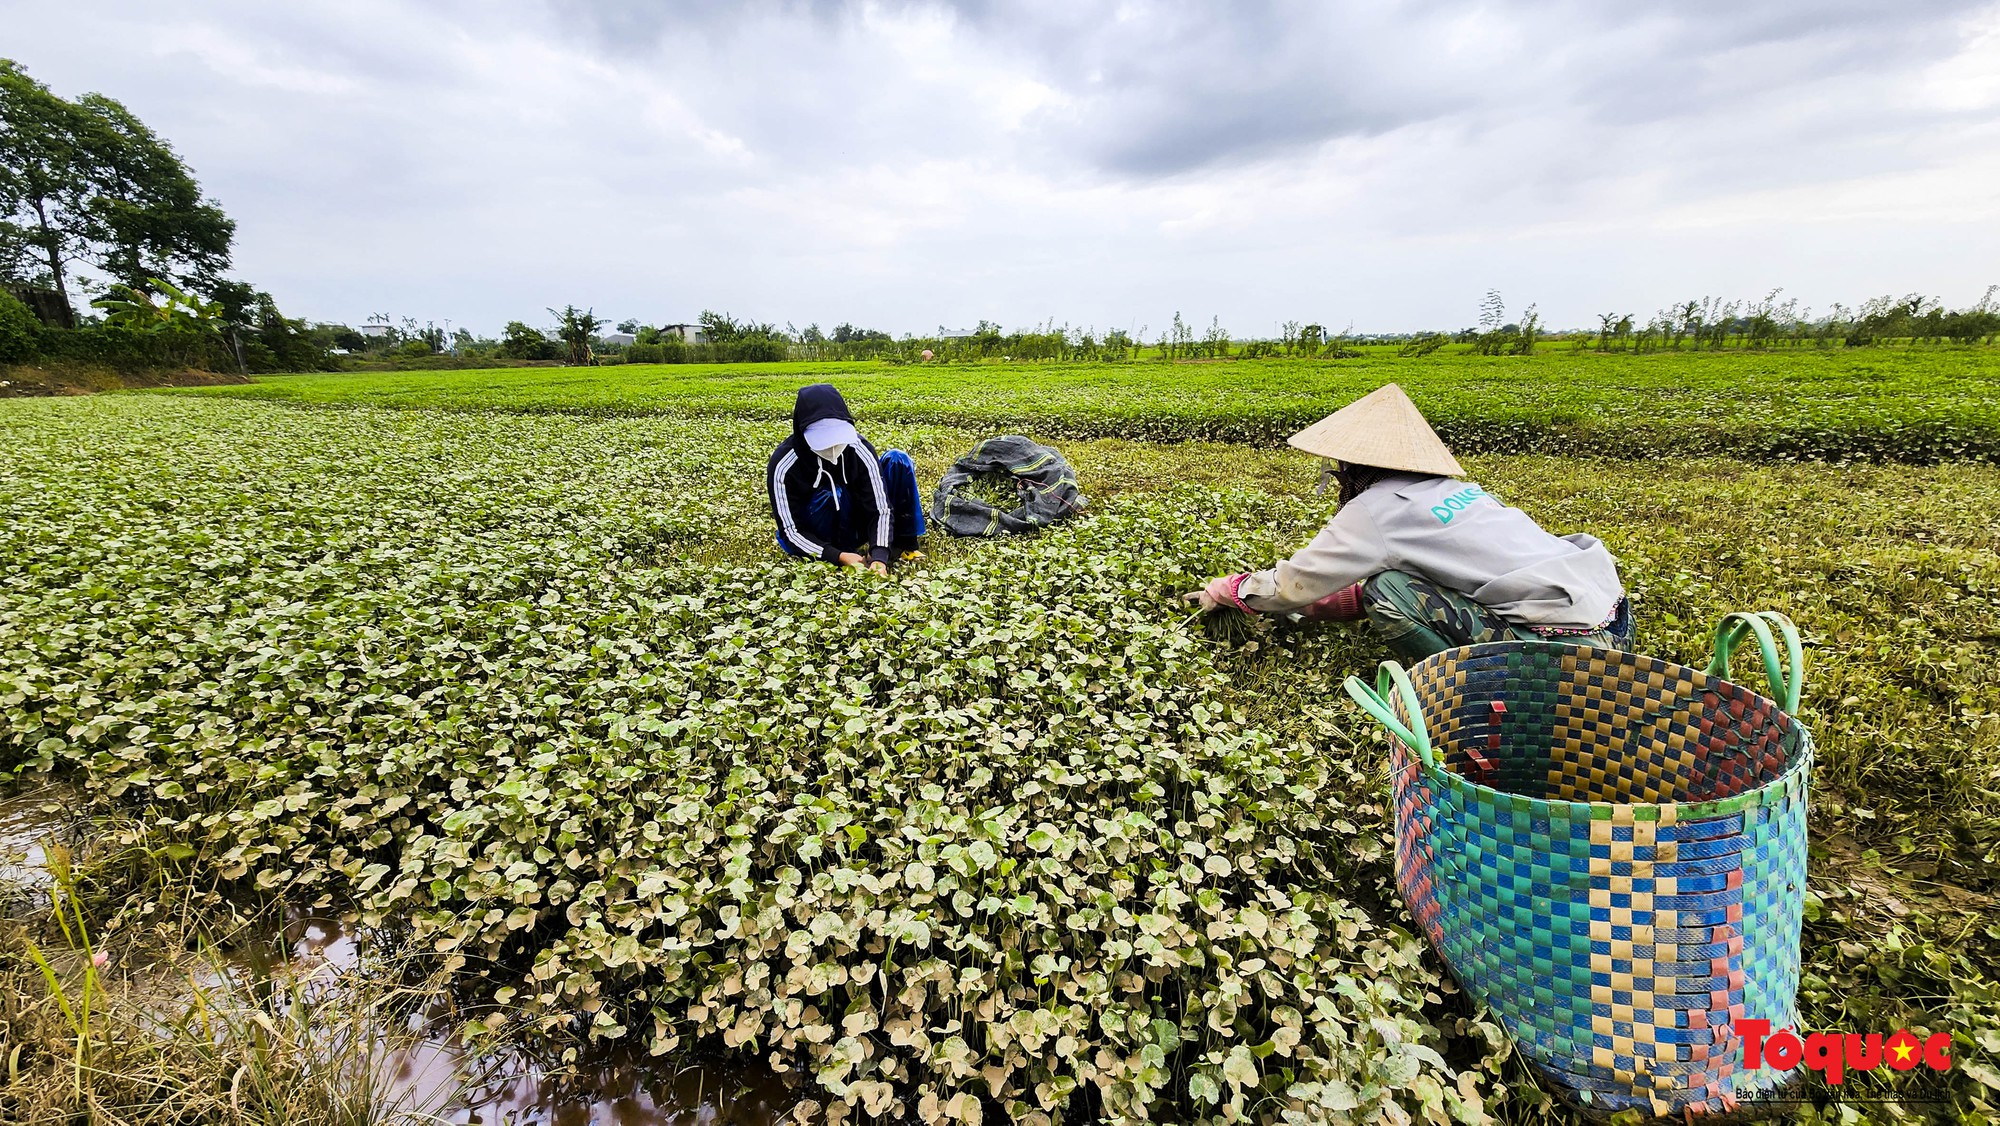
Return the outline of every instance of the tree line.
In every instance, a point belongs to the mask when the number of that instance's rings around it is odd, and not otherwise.
[[[764,362],[791,360],[873,360],[892,363],[1193,361],[1350,358],[1366,346],[1392,346],[1400,357],[1419,358],[1444,350],[1490,356],[1527,356],[1554,342],[1575,350],[1646,351],[1883,344],[1980,344],[2000,339],[1999,287],[1967,309],[1950,309],[1936,298],[1880,298],[1809,320],[1791,303],[1706,300],[1681,303],[1642,326],[1625,316],[1605,316],[1596,329],[1549,330],[1534,304],[1512,316],[1501,293],[1489,289],[1479,306],[1477,323],[1456,331],[1356,335],[1351,326],[1336,333],[1318,322],[1285,321],[1274,336],[1239,340],[1214,316],[1204,329],[1178,311],[1156,336],[1148,328],[1107,330],[1050,321],[1010,331],[987,319],[971,329],[895,336],[844,321],[828,332],[815,322],[802,329],[705,309],[692,325],[656,325],[628,317],[615,330],[633,340],[607,339],[608,319],[574,305],[545,310],[552,320],[540,327],[514,319],[493,339],[404,318],[400,330],[379,314],[367,336],[336,325],[329,341],[354,356],[412,366],[472,366],[495,363],[586,364]]]
[[[376,314],[361,332],[339,325],[331,338],[334,346],[365,361],[417,367],[511,363],[583,365],[614,363],[769,362],[790,359],[800,345],[796,335],[773,325],[706,310],[691,325],[650,325],[631,318],[617,324],[617,333],[635,338],[630,342],[608,340],[604,331],[609,321],[591,309],[571,304],[545,310],[552,320],[539,326],[520,320],[507,321],[498,337],[481,337],[463,329],[452,331],[404,317],[398,327],[386,314]]]
[[[1953,310],[1940,299],[1917,293],[1878,296],[1851,308],[1838,302],[1817,317],[1794,298],[1779,301],[1783,289],[1774,289],[1756,300],[1691,299],[1658,311],[1642,324],[1631,314],[1600,313],[1596,333],[1577,334],[1577,341],[1601,351],[1642,352],[1692,350],[1855,347],[1905,341],[1913,345],[1938,344],[1979,345],[2000,341],[2000,286],[1990,286],[1976,304]]]
[[[326,366],[327,352],[303,323],[283,316],[269,294],[228,275],[235,224],[202,190],[176,151],[120,102],[96,92],[65,100],[34,79],[14,60],[0,59],[0,362],[57,361],[120,369],[182,367],[251,371],[298,370]],[[86,314],[78,313],[78,297],[94,293]]]

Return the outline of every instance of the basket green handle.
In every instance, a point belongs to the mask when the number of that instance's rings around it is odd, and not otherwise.
[[[1348,695],[1370,715],[1415,752],[1427,771],[1435,772],[1437,768],[1420,702],[1408,675],[1396,661],[1383,661],[1378,669],[1377,684],[1372,688],[1358,676],[1349,676],[1342,684]],[[1387,698],[1393,690],[1399,696],[1414,726],[1407,726],[1398,718]]]
[[[1735,650],[1750,636],[1756,638],[1773,696],[1787,714],[1796,714],[1805,675],[1804,656],[1797,629],[1788,617],[1776,611],[1732,612],[1721,620],[1715,633],[1713,658],[1705,671],[1710,676],[1731,680],[1730,663]],[[1784,640],[1786,663],[1781,666],[1772,626]]]

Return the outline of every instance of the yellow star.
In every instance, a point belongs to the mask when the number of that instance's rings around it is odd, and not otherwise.
[[[1899,1062],[1905,1062],[1909,1060],[1913,1051],[1912,1045],[1905,1043],[1899,1043],[1892,1046],[1892,1050],[1896,1055]]]

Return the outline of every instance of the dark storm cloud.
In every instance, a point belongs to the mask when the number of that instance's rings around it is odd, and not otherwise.
[[[956,49],[992,55],[1059,91],[1069,105],[1033,122],[1039,156],[1130,173],[1170,172],[1236,156],[1272,152],[1337,136],[1385,131],[1467,104],[1476,92],[1461,90],[1442,97],[1425,79],[1422,60],[1413,74],[1389,51],[1349,52],[1348,24],[1390,33],[1371,17],[1344,21],[1324,5],[1238,4],[1148,6],[1136,16],[1131,5],[1054,3],[1020,5],[924,0],[869,5],[848,0],[756,0],[740,4],[658,4],[635,0],[549,0],[559,28],[596,48],[675,63],[657,53],[680,44],[749,52],[779,24],[795,23],[828,54],[851,48],[872,16],[950,16],[966,40]],[[817,148],[829,130],[868,139],[894,74],[847,74],[796,61],[776,67],[759,93],[758,106],[791,103],[781,120],[817,122],[821,129],[792,129],[767,139],[775,146]]]
[[[645,54],[670,67],[675,44],[753,53],[782,24],[796,25],[802,50],[847,51],[870,18],[935,14],[955,20],[966,49],[1002,59],[1061,95],[1031,118],[1017,143],[1043,165],[1069,163],[1128,177],[1164,176],[1447,120],[1473,128],[1534,117],[1616,125],[1667,121],[1742,107],[1792,86],[1896,72],[1950,49],[1958,21],[1982,8],[1977,0],[1915,0],[1890,6],[1869,0],[1763,3],[1720,0],[1618,4],[1513,0],[1484,4],[1251,0],[992,3],[987,0],[903,0],[872,5],[846,0],[753,0],[747,3],[649,3],[642,0],[550,0],[558,28],[619,55]],[[885,139],[873,126],[895,103],[881,96],[892,75],[846,73],[787,55],[757,94],[756,109],[716,107],[763,147],[808,155]]]
[[[1240,4],[1149,7],[1142,18],[1116,17],[1039,36],[1022,56],[1037,61],[1036,72],[1068,98],[1067,110],[1049,114],[1051,137],[1062,148],[1074,147],[1102,168],[1133,175],[1172,173],[1340,138],[1376,134],[1441,117],[1472,104],[1478,93],[1426,44],[1424,27],[1387,27],[1370,15],[1346,15],[1318,5]],[[1382,49],[1356,49],[1362,38],[1382,40]]]
[[[1488,4],[1257,3],[1073,5],[1042,9],[1043,18],[1002,17],[983,4],[966,9],[968,20],[1019,45],[1022,61],[1072,101],[1069,112],[1051,123],[1053,138],[1108,170],[1136,176],[1167,174],[1460,116],[1473,125],[1531,117],[1631,123],[1692,116],[1752,100],[1788,86],[1897,71],[1945,52],[1957,39],[1956,21],[1985,6],[1972,0],[1919,0],[1893,5],[1853,0],[1830,3],[1517,3]]]
[[[642,0],[547,0],[560,30],[581,37],[603,49],[637,54],[698,40],[710,43],[739,36],[767,20],[778,19],[809,22],[830,30],[862,9],[848,0]]]

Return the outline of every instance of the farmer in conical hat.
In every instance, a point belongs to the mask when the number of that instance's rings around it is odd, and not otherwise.
[[[912,459],[895,448],[881,454],[857,432],[851,412],[837,388],[821,382],[801,388],[794,403],[792,435],[778,445],[768,461],[767,488],[779,548],[787,554],[886,575],[892,558],[919,558],[918,544],[925,531],[925,517]]]
[[[1400,388],[1390,383],[1289,438],[1290,445],[1334,461],[1340,508],[1310,544],[1269,570],[1223,576],[1186,597],[1207,612],[1226,606],[1252,613],[1295,613],[1322,620],[1366,620],[1397,655],[1410,662],[1461,645],[1503,640],[1549,638],[1613,648],[1630,647],[1632,617],[1613,557],[1599,541],[1584,533],[1558,537],[1464,478],[1464,470]]]

